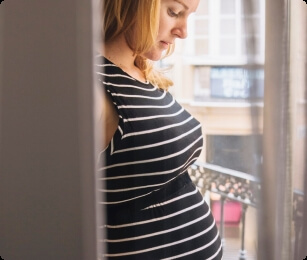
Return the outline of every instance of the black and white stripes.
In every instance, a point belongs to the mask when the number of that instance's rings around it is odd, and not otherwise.
[[[149,83],[140,82],[130,76],[106,59],[98,56],[97,76],[106,92],[111,98],[119,116],[119,125],[108,147],[99,154],[99,178],[104,184],[100,191],[102,195],[99,203],[107,209],[107,222],[101,228],[101,232],[107,232],[106,240],[101,242],[106,243],[108,250],[102,257],[116,259],[221,259],[222,250],[217,228],[207,205],[198,191],[191,182],[186,170],[199,156],[202,146],[201,126],[192,116],[177,103],[170,93],[159,89]]]

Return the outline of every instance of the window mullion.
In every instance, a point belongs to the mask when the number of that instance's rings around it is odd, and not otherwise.
[[[220,56],[220,11],[219,13],[220,7],[220,0],[210,0],[209,5],[209,15],[210,19],[209,36],[209,56],[215,58]]]

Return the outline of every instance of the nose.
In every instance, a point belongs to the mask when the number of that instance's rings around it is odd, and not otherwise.
[[[185,39],[187,36],[187,19],[182,19],[184,20],[178,21],[178,23],[173,30],[173,34],[177,37],[181,39]]]

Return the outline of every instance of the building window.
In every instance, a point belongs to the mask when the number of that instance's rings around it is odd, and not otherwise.
[[[227,135],[207,135],[207,145],[206,160],[207,162],[227,168],[251,174],[255,173],[255,169],[261,165],[261,151],[255,151],[255,142],[261,145],[262,139],[262,135],[255,136],[249,135],[245,136]],[[258,148],[262,151],[262,146]]]
[[[264,73],[263,68],[254,69],[251,71],[243,68],[230,66],[195,66],[194,73],[195,71],[194,100],[197,101],[203,101],[215,99],[220,99],[224,101],[228,100],[245,100],[255,99],[262,100],[264,93]]]
[[[231,64],[233,65],[246,63],[247,58],[251,53],[259,63],[263,64],[264,60],[264,0],[201,0],[196,13],[189,22],[189,27],[190,36],[187,41],[185,53],[187,54],[187,59],[193,64]]]

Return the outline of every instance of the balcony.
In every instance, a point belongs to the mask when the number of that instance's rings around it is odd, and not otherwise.
[[[257,259],[257,212],[261,204],[259,199],[261,195],[261,189],[260,180],[256,177],[246,173],[240,172],[211,164],[197,162],[189,168],[189,173],[193,181],[211,206],[212,212],[217,222],[224,249],[224,260],[252,260]],[[298,259],[297,257],[301,244],[301,237],[303,209],[303,202],[304,194],[296,189],[293,193],[293,220],[292,245],[293,259]]]

